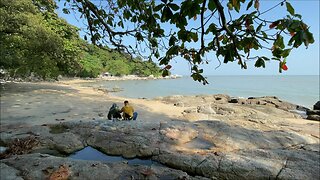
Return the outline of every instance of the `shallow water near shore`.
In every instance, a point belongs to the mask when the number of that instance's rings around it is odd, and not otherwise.
[[[129,159],[124,158],[121,156],[113,156],[105,154],[94,148],[89,146],[88,146],[83,149],[74,153],[68,157],[72,159],[87,160],[92,160],[106,162],[127,162],[127,164],[132,165],[143,165],[152,166],[150,165],[157,166],[164,166],[150,159],[141,159],[137,158]]]
[[[319,76],[315,75],[310,76],[208,76],[207,79],[209,84],[205,86],[198,82],[193,81],[190,77],[186,77],[175,79],[143,80],[108,81],[102,81],[86,83],[82,84],[85,86],[99,87],[106,88],[111,88],[116,87],[124,90],[120,92],[115,93],[113,95],[131,98],[153,98],[161,96],[180,95],[193,95],[202,94],[206,95],[211,94],[227,94],[236,97],[245,97],[276,96],[283,100],[284,100],[310,108],[319,100]]]

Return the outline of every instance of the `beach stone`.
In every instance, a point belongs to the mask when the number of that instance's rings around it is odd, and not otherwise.
[[[248,104],[248,101],[246,99],[240,98],[235,98],[230,100],[227,102],[231,103],[244,104],[242,105],[247,104]]]
[[[318,101],[314,104],[313,109],[316,110],[320,110],[320,101]]]
[[[211,114],[216,114],[216,112],[212,109],[210,105],[202,105],[204,106],[199,106],[197,107],[197,111],[198,113]]]
[[[307,119],[312,120],[320,121],[320,115],[309,115],[308,114]]]
[[[287,111],[291,110],[295,110],[297,109],[297,105],[287,102],[280,100],[277,97],[273,96],[265,96],[261,97],[249,97],[248,99],[238,98],[233,98],[228,101],[229,103],[233,103],[245,105],[260,105],[273,106],[279,109],[285,110]]]
[[[241,113],[240,111],[242,110],[235,108],[234,108],[231,106],[227,104],[225,105],[226,104],[221,105],[211,104],[211,108],[213,111],[214,112],[217,114],[222,115],[233,114],[237,112]],[[213,112],[212,114],[214,114]]]
[[[63,76],[62,75],[58,75],[57,78],[58,82],[59,81],[63,80]]]
[[[184,107],[184,103],[182,102],[177,102],[179,103],[174,103],[174,106],[180,107]]]
[[[308,115],[320,115],[320,110],[307,110],[306,113]]]
[[[0,179],[3,180],[23,180],[23,178],[18,176],[19,173],[20,175],[20,171],[1,162],[0,165]]]
[[[191,108],[184,110],[184,113],[196,113],[197,112],[197,108]]]
[[[229,103],[238,103],[239,101],[239,99],[237,98],[233,98],[231,99],[230,99]]]
[[[231,99],[232,98],[228,95],[224,94],[217,94],[212,96],[214,99],[213,103],[219,103],[224,104],[228,103]]]

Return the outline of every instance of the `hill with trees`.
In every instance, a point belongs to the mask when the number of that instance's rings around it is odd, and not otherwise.
[[[140,76],[159,75],[160,69],[153,61],[144,61],[141,57],[132,58],[122,53],[113,50],[107,47],[100,48],[90,44],[79,37],[78,28],[69,24],[63,19],[60,18],[55,11],[57,7],[55,3],[39,0],[2,0],[0,3],[0,37],[1,45],[0,52],[1,56],[0,61],[0,68],[6,70],[11,77],[19,77],[24,78],[32,75],[47,79],[56,78],[60,75],[67,76],[92,77],[96,77],[103,72],[107,72],[118,76],[122,75],[135,74]]]

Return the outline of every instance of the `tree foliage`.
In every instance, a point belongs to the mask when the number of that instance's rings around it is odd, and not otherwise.
[[[64,72],[69,73],[68,71],[78,65],[75,60],[79,48],[77,48],[76,41],[79,37],[75,33],[77,29],[58,17],[53,11],[45,7],[39,8],[33,4],[33,2],[28,0],[18,0],[14,1],[4,0],[0,4],[0,14],[1,18],[0,33],[0,38],[2,43],[1,52],[1,65],[3,68],[11,70],[12,76],[23,75],[28,75],[32,72],[43,78],[54,77]],[[69,32],[69,36],[64,35],[65,32]],[[34,0],[34,2],[41,2],[39,1]]]
[[[247,61],[255,61],[255,67],[265,67],[265,61],[275,60],[279,62],[279,71],[286,68],[286,59],[294,48],[299,48],[303,43],[306,47],[314,42],[314,38],[308,27],[302,20],[301,15],[296,13],[294,9],[289,2],[285,0],[276,2],[275,6],[261,12],[260,0],[230,0],[226,1],[212,0],[184,0],[176,2],[172,0],[151,1],[137,0],[106,0],[101,2],[85,0],[65,0],[70,3],[63,11],[69,13],[71,9],[79,11],[87,21],[89,34],[93,43],[99,45],[109,45],[116,48],[120,51],[125,51],[131,54],[136,54],[144,50],[145,47],[149,48],[149,58],[155,58],[159,60],[160,65],[168,65],[174,57],[180,56],[190,63],[191,71],[193,79],[204,83],[208,83],[202,75],[203,69],[199,68],[199,64],[208,63],[207,54],[213,52],[220,62],[220,58],[224,63],[237,62],[241,68],[247,69]],[[271,12],[274,9],[287,11],[287,16],[276,19],[266,19],[264,15]],[[258,51],[264,49],[271,51],[272,57],[260,56],[255,55],[255,51]],[[127,37],[132,37],[136,40],[134,44],[128,44]],[[167,69],[164,69],[163,73],[167,74]]]
[[[142,63],[136,64],[128,60],[125,55],[115,52],[110,49],[106,50],[101,49],[89,44],[80,38],[78,33],[79,29],[69,24],[64,20],[58,17],[55,11],[57,7],[55,1],[51,0],[2,0],[0,3],[0,37],[1,45],[0,52],[1,56],[0,61],[0,68],[8,69],[13,77],[27,77],[32,73],[43,78],[54,78],[61,75],[88,77],[97,77],[101,72],[109,71],[117,75],[130,74],[135,73],[134,69]],[[148,69],[154,74],[159,74],[159,66]],[[123,65],[116,67],[112,65],[122,63]],[[143,65],[148,66],[149,62],[142,62]],[[149,75],[149,72],[140,74],[141,75]]]

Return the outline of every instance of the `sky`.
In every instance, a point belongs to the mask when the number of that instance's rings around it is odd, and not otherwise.
[[[310,26],[310,30],[313,34],[315,41],[315,43],[306,48],[304,45],[297,49],[293,50],[287,60],[288,71],[284,71],[280,74],[278,70],[279,63],[275,61],[266,62],[266,68],[254,68],[254,62],[248,62],[248,70],[241,69],[237,62],[234,62],[226,64],[222,63],[217,69],[216,67],[220,64],[213,53],[209,53],[206,57],[209,61],[209,63],[201,66],[204,70],[204,75],[319,75],[320,68],[319,59],[319,53],[320,49],[319,44],[320,37],[319,28],[319,8],[320,4],[319,0],[288,0],[294,8],[296,13],[301,14],[304,22]],[[85,33],[83,30],[85,29],[84,20],[79,18],[79,15],[71,12],[71,14],[66,14],[62,13],[63,4],[66,1],[62,0],[58,2],[59,9],[57,11],[59,16],[67,20],[67,22],[80,28],[80,35],[83,39]],[[174,74],[185,75],[190,75],[190,68],[188,63],[181,57],[178,57],[173,59],[170,63],[172,66],[171,72]],[[271,18],[282,18],[287,14],[285,6],[281,6],[272,10],[266,14],[266,19]],[[279,0],[260,0],[260,11],[265,10],[280,2]],[[256,53],[259,54],[268,56],[268,52],[262,50]],[[180,0],[175,3],[182,2]],[[190,23],[191,27],[194,24]]]

